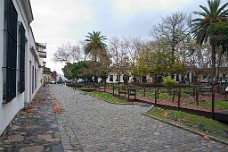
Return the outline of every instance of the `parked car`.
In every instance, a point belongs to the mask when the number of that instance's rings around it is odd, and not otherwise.
[[[218,83],[225,84],[227,83],[227,80],[225,79],[221,79],[221,77],[218,81]]]
[[[80,83],[85,83],[86,81],[82,79],[81,79],[76,82]]]
[[[50,84],[55,84],[56,83],[55,80],[50,80]]]

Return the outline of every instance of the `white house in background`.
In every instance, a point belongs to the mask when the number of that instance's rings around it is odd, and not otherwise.
[[[0,0],[0,68],[1,66],[0,73],[0,136],[5,129],[12,120],[19,110],[23,108],[25,104],[30,102],[41,85],[41,75],[42,69],[39,67],[42,67],[42,59],[39,58],[47,56],[42,56],[44,52],[40,53],[36,49],[40,47],[35,41],[30,24],[33,20],[33,16],[31,8],[30,0]]]
[[[130,77],[126,76],[128,75],[120,74],[119,78],[118,79],[118,75],[114,73],[110,73],[107,78],[106,81],[108,83],[115,83],[122,82],[120,83],[127,82],[129,83],[133,81],[133,77],[132,76]]]
[[[130,83],[135,82],[152,83],[153,83],[153,78],[150,76],[149,75],[141,77],[134,78],[133,76],[128,77],[127,75],[121,74],[119,77],[120,80],[118,80],[118,78],[117,74],[113,73],[110,73],[107,78],[106,81],[108,83],[115,83],[122,82],[120,83],[126,82]],[[188,71],[184,76],[183,78],[181,75],[174,75],[174,81],[175,79],[177,83],[182,82],[184,80],[186,84],[192,83],[193,75],[193,73]],[[158,81],[162,81],[162,76],[161,78],[157,78],[161,80]]]

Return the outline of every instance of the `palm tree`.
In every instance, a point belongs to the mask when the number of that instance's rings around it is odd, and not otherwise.
[[[219,0],[208,0],[208,8],[204,6],[200,5],[199,6],[202,10],[202,12],[194,12],[194,14],[202,16],[200,17],[202,18],[197,18],[193,20],[192,21],[192,26],[195,39],[196,37],[196,42],[201,45],[209,39],[210,39],[211,35],[207,32],[208,29],[212,23],[221,22],[227,22],[228,14],[228,10],[227,5],[228,7],[228,2],[223,5],[221,5],[221,1]],[[216,50],[216,44],[211,41],[210,40],[210,44],[212,49],[212,70],[213,70],[212,74],[213,80],[213,84],[218,81],[216,79],[216,56],[215,58]]]
[[[106,48],[106,44],[104,42],[107,38],[105,36],[101,35],[101,33],[99,30],[98,32],[94,31],[91,33],[90,31],[86,37],[88,38],[84,41],[86,42],[84,49],[85,54],[89,54],[94,60],[94,65],[99,65],[98,60],[98,58],[100,62],[105,57],[107,53]],[[96,83],[98,82],[99,70],[97,69],[94,74],[95,81]],[[98,68],[98,66],[95,66],[94,69]]]
[[[106,54],[106,44],[104,42],[107,38],[105,36],[101,35],[101,33],[99,30],[98,32],[94,31],[91,33],[90,31],[86,37],[88,38],[84,41],[86,41],[86,46],[85,44],[84,50],[85,54],[89,54],[93,57],[96,62],[98,58],[102,58],[103,55]]]

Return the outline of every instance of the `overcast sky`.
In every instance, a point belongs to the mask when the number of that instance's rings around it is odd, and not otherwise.
[[[161,18],[176,12],[183,12],[189,14],[195,11],[199,10],[199,4],[207,6],[207,0],[31,0],[32,9],[34,18],[32,25],[33,30],[36,41],[42,43],[47,43],[47,57],[46,61],[48,67],[59,72],[61,71],[62,65],[55,63],[51,61],[54,53],[61,44],[69,43],[75,44],[79,41],[84,39],[88,32],[99,31],[109,39],[115,36],[122,38],[123,37],[138,37],[145,40],[150,40],[151,38],[149,35],[152,26],[158,24],[161,20]]]

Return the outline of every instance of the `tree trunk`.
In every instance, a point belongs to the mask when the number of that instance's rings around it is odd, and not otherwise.
[[[98,76],[95,76],[94,79],[95,79],[95,83],[98,83]]]
[[[215,74],[216,78],[216,82],[218,82],[219,78],[219,74],[221,62],[222,55],[222,51],[219,51],[218,54],[218,58],[216,70]]]
[[[213,86],[216,85],[217,80],[216,79],[216,63],[215,50],[216,52],[215,48],[215,44],[212,44],[212,84]]]
[[[171,53],[172,59],[172,65],[174,65],[174,60],[175,50],[175,46],[172,45],[172,55]],[[174,74],[172,72],[171,77],[173,80],[174,78]]]

